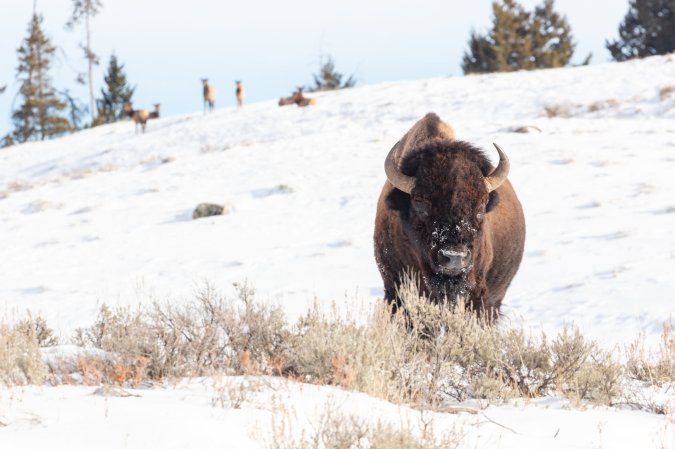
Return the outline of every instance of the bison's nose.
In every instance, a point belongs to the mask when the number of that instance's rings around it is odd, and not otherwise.
[[[462,270],[467,267],[469,253],[468,249],[464,247],[465,248],[445,249],[439,250],[437,258],[439,267],[441,271],[447,274],[454,275],[461,273]]]

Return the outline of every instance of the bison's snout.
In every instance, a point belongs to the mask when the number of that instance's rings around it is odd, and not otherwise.
[[[461,274],[469,265],[470,261],[470,251],[465,247],[459,247],[455,248],[447,248],[439,250],[437,254],[437,263],[439,272],[452,276]]]

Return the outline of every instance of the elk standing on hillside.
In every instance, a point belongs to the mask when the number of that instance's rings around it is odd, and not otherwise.
[[[238,107],[243,107],[243,103],[245,95],[245,90],[243,85],[241,81],[236,81],[236,95],[237,103]]]
[[[155,110],[150,112],[149,113],[148,119],[156,119],[160,117],[160,104],[158,103],[156,104],[154,104],[154,106]]]
[[[208,84],[208,79],[202,79],[203,89],[204,108],[204,112],[206,112],[207,104],[208,104],[209,111],[213,111],[215,104],[215,89]]]
[[[123,107],[123,111],[135,122],[135,130],[138,134],[138,126],[140,123],[142,132],[143,134],[145,131],[147,121],[150,117],[150,113],[144,109],[134,110],[131,103],[124,103]],[[156,113],[159,114],[159,110],[156,106]]]

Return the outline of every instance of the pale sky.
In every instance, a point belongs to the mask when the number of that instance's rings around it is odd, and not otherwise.
[[[355,73],[359,85],[461,74],[461,61],[472,28],[482,32],[490,25],[491,0],[420,0],[416,2],[399,0],[343,0],[327,2],[319,0],[292,0],[278,1],[244,0],[233,2],[206,0],[102,0],[103,9],[93,22],[93,48],[102,62],[95,70],[94,87],[98,97],[110,54],[114,51],[125,67],[129,82],[137,86],[134,98],[134,106],[150,108],[153,103],[160,102],[165,116],[200,110],[202,106],[200,77],[208,77],[218,91],[216,107],[235,105],[234,80],[241,79],[246,87],[248,103],[290,94],[295,85],[309,84],[317,69],[320,54],[333,55],[338,70],[347,75]],[[617,37],[617,28],[628,8],[628,0],[556,0],[556,9],[568,17],[577,45],[573,62],[580,62],[592,51],[594,64],[609,61],[609,54],[604,47],[605,39]],[[78,72],[86,72],[86,63],[77,44],[85,39],[83,27],[67,32],[64,27],[72,8],[72,0],[37,0],[37,9],[44,17],[44,30],[59,49],[52,76],[57,89],[69,89],[88,105],[87,90],[74,82]],[[16,51],[25,37],[33,6],[33,0],[0,0],[0,86],[7,84],[7,90],[0,97],[0,137],[10,129],[10,115],[19,84],[15,79]],[[520,0],[529,10],[542,1]]]

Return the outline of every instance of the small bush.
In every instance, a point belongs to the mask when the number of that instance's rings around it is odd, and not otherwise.
[[[618,100],[614,99],[609,99],[605,100],[599,100],[591,103],[588,107],[589,112],[596,112],[604,109],[608,109],[617,108],[620,104]]]
[[[16,327],[16,330],[27,336],[34,335],[37,340],[39,347],[47,347],[59,345],[58,337],[56,337],[52,329],[48,325],[45,319],[40,316],[34,318],[29,314],[27,318],[19,322]]]
[[[664,101],[669,98],[673,94],[675,94],[675,85],[669,85],[661,88],[659,92],[659,97],[661,101]]]
[[[34,327],[21,324],[15,326],[11,326],[5,323],[0,323],[0,382],[6,385],[27,384],[39,384],[44,382],[46,374],[46,369],[42,361],[39,346],[39,341]]]
[[[572,117],[573,113],[573,106],[566,104],[548,104],[544,106],[544,112],[546,117],[550,118],[554,118],[558,117],[563,118],[568,118]]]
[[[104,305],[94,326],[78,331],[77,344],[104,350],[115,355],[116,362],[124,366],[135,367],[142,362],[145,372],[143,378],[158,379],[173,377],[203,376],[218,371],[228,371],[232,374],[268,374],[272,372],[273,360],[281,351],[281,347],[287,338],[286,321],[280,308],[268,306],[253,302],[253,290],[246,285],[238,285],[238,301],[228,302],[207,284],[196,292],[196,299],[180,306],[155,302],[149,309],[133,311],[126,308],[112,310]]]
[[[671,325],[666,325],[658,354],[645,354],[643,339],[627,348],[627,363],[621,366],[614,355],[603,350],[572,327],[552,337],[528,333],[520,326],[495,325],[490,318],[473,313],[461,303],[433,303],[420,294],[415,278],[406,276],[397,292],[402,305],[395,315],[384,303],[379,304],[365,323],[333,311],[322,311],[317,303],[293,326],[287,321],[281,309],[255,300],[253,289],[245,284],[236,284],[237,298],[228,301],[207,284],[196,292],[194,300],[177,305],[156,302],[148,307],[135,309],[102,307],[93,325],[77,331],[75,344],[98,351],[86,351],[68,366],[50,365],[52,381],[135,386],[146,380],[215,375],[220,376],[240,375],[247,379],[259,375],[277,375],[312,383],[333,385],[422,409],[444,409],[449,401],[479,399],[492,403],[516,397],[565,396],[573,400],[604,404],[639,403],[636,395],[623,392],[628,380],[657,387],[671,384],[675,376],[675,340]],[[14,326],[0,326],[0,380],[5,383],[41,383],[45,373],[38,347],[57,343],[44,319],[30,317]],[[250,389],[247,382],[216,388],[215,405],[240,407]],[[653,401],[655,410],[665,408]]]
[[[649,353],[645,350],[644,343],[644,335],[640,336],[637,340],[628,347],[627,351],[628,359],[626,364],[627,372],[629,378],[640,381],[648,382],[650,384],[660,386],[666,384],[675,382],[675,334],[673,331],[673,324],[668,322],[664,324],[661,340],[657,353]]]
[[[302,433],[299,438],[292,432],[286,416],[276,417],[273,423],[273,440],[269,445],[270,449],[314,449],[318,448],[345,449],[450,449],[459,447],[462,437],[459,433],[445,432],[437,439],[429,429],[417,430],[410,427],[398,428],[389,423],[378,421],[373,426],[357,416],[338,413],[328,408],[319,418],[318,422],[311,433]]]

